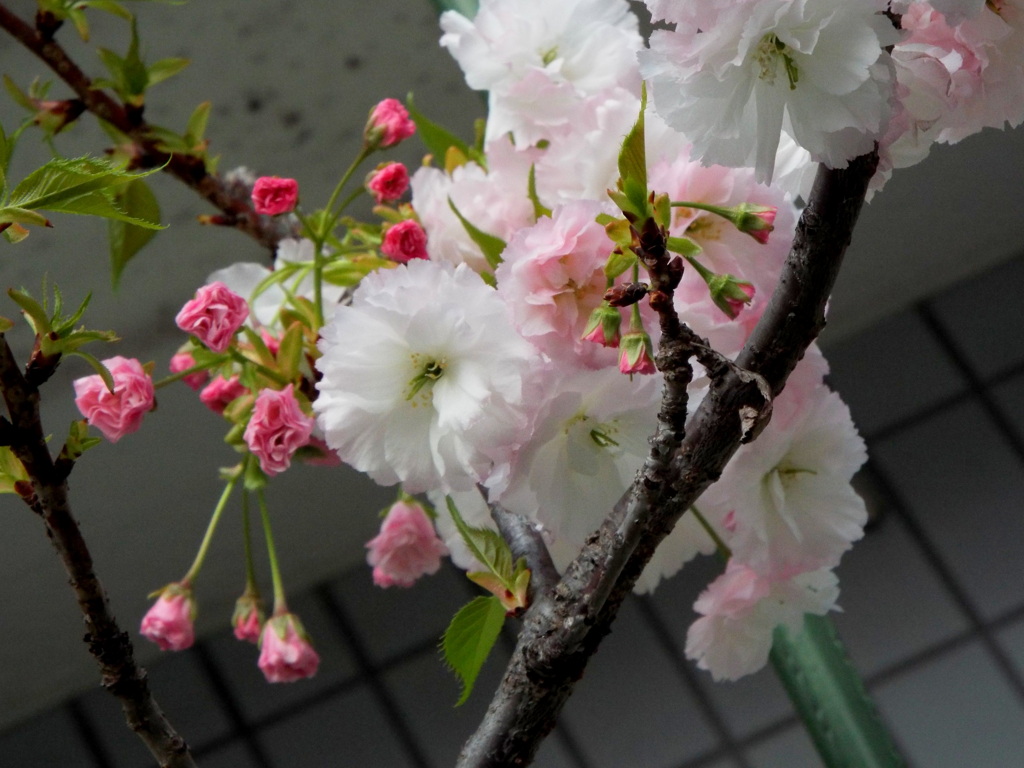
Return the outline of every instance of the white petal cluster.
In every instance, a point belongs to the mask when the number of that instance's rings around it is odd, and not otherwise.
[[[767,663],[775,628],[782,625],[793,631],[800,631],[805,613],[823,615],[834,608],[839,593],[837,578],[828,569],[798,574],[790,579],[772,580],[731,559],[725,573],[709,585],[695,603],[695,610],[704,615],[689,628],[686,647],[687,656],[697,661],[698,667],[710,671],[715,680],[734,680],[757,671]]]
[[[529,434],[529,378],[537,363],[535,349],[516,334],[501,300],[472,270],[429,261],[419,261],[369,275],[362,283],[351,306],[340,306],[323,329],[317,368],[322,375],[314,408],[327,442],[343,460],[385,486],[401,482],[409,492],[469,487],[504,471],[516,447]]]
[[[637,19],[624,0],[516,0],[483,0],[473,21],[452,10],[441,15],[442,45],[448,49],[463,70],[470,88],[489,91],[488,139],[512,131],[519,145],[535,143],[553,126],[564,125],[574,104],[612,88],[624,87],[636,92],[639,82],[634,52],[642,46]]]
[[[849,160],[870,150],[886,128],[892,84],[891,62],[884,48],[899,39],[889,20],[878,13],[888,5],[881,0],[738,0],[701,4],[700,12],[680,13],[675,31],[657,30],[652,34],[649,50],[640,52],[641,73],[651,84],[656,109],[669,124],[689,137],[702,161],[732,166],[754,166],[761,181],[771,180],[781,130],[791,135],[815,160],[837,168],[845,167]]]

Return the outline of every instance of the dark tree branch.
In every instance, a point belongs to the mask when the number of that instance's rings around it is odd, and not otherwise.
[[[669,379],[651,455],[630,491],[587,542],[549,598],[537,601],[527,612],[517,645],[502,681],[481,724],[460,754],[459,768],[494,768],[529,764],[596,649],[657,546],[705,488],[715,481],[741,442],[757,433],[758,416],[751,421],[751,413],[764,414],[770,405],[763,390],[779,393],[791,372],[824,325],[824,310],[878,160],[876,152],[856,159],[844,170],[819,169],[809,204],[800,219],[794,243],[768,308],[734,365],[722,367],[677,448],[664,453],[678,427],[670,420],[686,393],[672,395]],[[659,354],[659,364],[680,354],[663,347]],[[663,344],[677,342],[670,334]]]
[[[522,514],[510,511],[498,503],[487,501],[487,492],[483,486],[478,486],[478,490],[487,502],[492,519],[495,523],[502,537],[508,545],[515,559],[524,558],[531,573],[529,590],[531,601],[537,599],[538,595],[546,593],[558,583],[560,577],[540,530]]]
[[[286,223],[256,214],[246,190],[240,190],[217,175],[209,173],[204,159],[195,155],[170,154],[158,148],[158,142],[153,136],[151,126],[142,119],[141,108],[128,109],[104,90],[96,87],[91,80],[52,37],[53,30],[45,28],[41,31],[32,27],[0,3],[0,27],[50,67],[75,94],[89,112],[129,137],[133,144],[136,166],[143,168],[163,167],[164,171],[177,178],[222,212],[216,223],[239,229],[273,252],[281,239],[296,236]]]
[[[112,614],[106,594],[94,571],[91,555],[71,511],[67,495],[66,471],[56,467],[46,445],[39,409],[40,393],[20,371],[4,335],[0,333],[0,389],[10,417],[9,428],[3,430],[5,439],[31,479],[31,486],[17,489],[24,500],[43,520],[49,537],[66,570],[86,625],[85,640],[101,671],[103,686],[119,699],[130,727],[139,735],[162,768],[196,768],[185,741],[169,723],[150,692],[145,670],[134,662],[132,644],[128,634],[121,630]]]

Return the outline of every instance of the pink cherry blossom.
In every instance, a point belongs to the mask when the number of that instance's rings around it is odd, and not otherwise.
[[[710,584],[694,604],[694,609],[703,616],[689,628],[685,654],[696,661],[699,668],[709,670],[715,680],[734,680],[758,670],[767,662],[775,626],[784,625],[795,631],[801,628],[805,613],[823,615],[834,608],[838,594],[837,579],[830,570],[812,571],[777,580],[769,579],[731,558],[724,574]]]
[[[201,287],[197,291],[195,297],[184,305],[175,318],[177,326],[182,330],[195,336],[214,352],[222,353],[228,349],[236,333],[248,317],[249,307],[245,300],[218,281]]]
[[[202,403],[215,413],[222,414],[228,405],[237,398],[247,393],[248,389],[241,384],[237,375],[229,378],[218,376],[211,381],[200,393],[199,397]]]
[[[292,682],[314,676],[318,668],[320,660],[297,616],[287,613],[272,618],[265,623],[260,640],[260,654],[257,665],[270,683]]]
[[[398,586],[409,587],[422,575],[436,573],[440,566],[440,558],[447,554],[447,548],[437,536],[433,527],[421,505],[400,500],[394,504],[387,513],[378,535],[366,544],[368,550],[367,561],[373,568],[373,580],[376,585],[382,587]]]
[[[172,356],[169,362],[169,370],[173,373],[179,373],[195,366],[196,362],[193,356],[188,352],[179,352]],[[193,390],[199,390],[209,379],[209,373],[206,371],[199,371],[184,376],[182,381]]]
[[[365,139],[370,146],[384,148],[392,146],[412,136],[415,131],[415,124],[402,104],[397,99],[387,98],[378,103],[371,111],[370,115],[364,134]]]
[[[410,181],[408,171],[403,163],[396,162],[383,164],[369,174],[366,183],[367,188],[374,196],[377,203],[382,203],[394,201],[404,195],[408,188]]]
[[[385,231],[381,249],[383,254],[394,261],[401,263],[406,263],[413,259],[425,259],[429,258],[427,250],[427,236],[421,225],[412,219],[407,219],[391,226]]]
[[[294,451],[308,443],[315,423],[314,418],[305,414],[294,395],[293,385],[289,384],[282,390],[262,389],[257,397],[251,417],[244,433],[244,439],[250,450],[259,460],[262,472],[273,477],[289,468]]]
[[[604,266],[615,245],[595,218],[606,210],[600,203],[588,201],[577,201],[556,208],[549,217],[541,217],[533,226],[519,230],[508,243],[496,272],[499,293],[508,305],[514,322],[522,335],[553,357],[564,351],[574,352],[593,351],[580,341],[591,314],[601,303],[607,284]]]
[[[292,178],[270,177],[264,176],[257,179],[252,192],[252,202],[257,213],[265,215],[276,215],[289,212],[295,208],[298,198],[298,182]]]
[[[138,360],[116,356],[102,361],[113,377],[114,391],[110,391],[99,374],[76,379],[73,384],[76,393],[75,404],[91,426],[96,427],[111,443],[116,442],[122,437],[137,430],[145,413],[153,409],[155,404],[154,387],[151,379]]]
[[[194,643],[194,633],[193,624],[195,609],[190,588],[182,584],[172,584],[165,588],[160,597],[143,618],[140,629],[141,634],[157,644],[163,650],[183,650],[188,648]]]

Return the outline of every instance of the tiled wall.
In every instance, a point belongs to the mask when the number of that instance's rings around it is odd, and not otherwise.
[[[903,750],[917,768],[1018,768],[1024,764],[1024,330],[1016,295],[1024,284],[1024,260],[1017,260],[828,349],[833,384],[845,396],[868,442],[872,459],[858,481],[878,515],[867,536],[840,567],[843,612],[835,620]],[[190,739],[202,768],[313,768],[327,765],[415,768],[451,766],[463,740],[481,716],[512,642],[506,637],[467,706],[453,710],[458,686],[437,660],[436,640],[453,612],[471,594],[470,585],[448,570],[406,591],[374,589],[364,568],[341,575],[293,601],[324,656],[321,671],[311,682],[267,687],[255,666],[255,649],[225,634],[163,660],[150,671],[154,688],[173,720]],[[735,684],[714,684],[680,657],[695,594],[711,575],[711,562],[696,564],[648,598],[631,601],[580,684],[554,736],[543,746],[536,765],[552,768],[810,768],[820,764],[770,670]],[[141,768],[152,764],[137,739],[123,726],[114,700],[97,689],[0,736],[0,765],[25,768]]]

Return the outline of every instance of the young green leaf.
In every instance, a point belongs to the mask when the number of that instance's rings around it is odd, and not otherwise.
[[[0,446],[0,493],[13,493],[15,484],[20,481],[28,481],[29,477],[21,461],[16,457],[8,446]]]
[[[114,288],[118,287],[121,275],[128,262],[157,234],[153,227],[143,227],[118,219],[111,219],[107,222],[110,243],[111,277]],[[160,216],[160,210],[158,202],[146,183],[141,179],[133,179],[116,193],[115,202],[129,217],[158,223]]]
[[[507,544],[496,531],[469,526],[462,517],[451,497],[446,496],[446,502],[456,528],[477,561],[501,580],[507,590],[512,588],[514,576],[512,556]]]
[[[87,450],[101,443],[101,438],[89,436],[87,423],[84,419],[73,421],[70,426],[68,436],[59,454],[59,460],[74,462]]]
[[[455,146],[465,157],[472,157],[480,154],[465,142],[439,125],[430,120],[415,107],[411,92],[407,97],[406,103],[410,116],[416,125],[419,136],[430,152],[436,157],[445,158],[449,148]]]
[[[481,668],[499,635],[505,619],[506,613],[500,601],[494,596],[479,596],[458,611],[442,637],[441,647],[447,664],[459,678],[462,684],[462,690],[456,706],[463,704],[469,697]]]
[[[618,167],[620,178],[623,184],[622,189],[632,201],[633,195],[630,188],[643,190],[642,195],[645,202],[647,194],[647,177],[645,143],[645,128],[644,115],[646,104],[646,90],[644,85],[641,92],[641,103],[639,115],[635,123],[623,142],[618,159]]]
[[[474,243],[480,248],[489,266],[494,270],[502,262],[501,255],[506,246],[506,242],[500,238],[482,231],[476,227],[463,216],[453,201],[449,197],[449,205]]]

